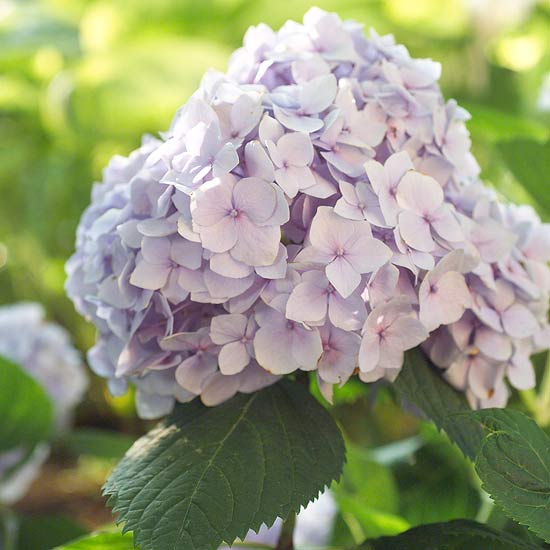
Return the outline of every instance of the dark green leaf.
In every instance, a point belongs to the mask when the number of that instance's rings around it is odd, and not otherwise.
[[[54,547],[85,535],[87,531],[71,519],[63,516],[27,516],[19,518],[19,531],[18,550],[49,550]]]
[[[416,406],[457,444],[467,457],[474,459],[478,448],[483,438],[483,431],[480,426],[463,418],[460,422],[453,416],[458,413],[471,411],[463,394],[455,390],[446,382],[442,378],[440,372],[429,361],[421,350],[415,349],[406,354],[404,367],[395,384],[402,395]]]
[[[22,368],[10,361],[0,356],[0,452],[17,447],[31,447],[49,437],[53,423],[53,406],[50,399],[42,387],[26,372]]]
[[[60,444],[70,451],[78,455],[89,455],[107,459],[113,459],[117,460],[123,457],[136,439],[119,432],[89,428],[81,428],[67,434],[60,440]]]
[[[499,506],[494,504],[486,521],[486,524],[495,529],[506,532],[516,537],[534,544],[543,545],[542,540],[533,533],[527,526],[519,524],[509,517]],[[550,545],[544,545],[544,548],[550,548]]]
[[[477,419],[488,433],[477,456],[475,466],[484,488],[504,511],[520,523],[526,525],[539,536],[550,542],[550,437],[530,418],[518,411],[507,409],[489,409],[469,413]]]
[[[134,550],[133,535],[129,533],[123,535],[117,532],[110,533],[100,533],[94,534],[80,538],[72,542],[57,547],[53,550]]]
[[[455,520],[447,523],[439,523],[419,526],[399,535],[391,537],[384,537],[367,542],[357,550],[534,550],[541,547],[533,545],[506,533],[495,530],[487,526],[469,520]]]
[[[550,194],[548,184],[548,176],[550,173],[550,140],[543,144],[533,140],[519,139],[498,144],[503,160],[515,177],[525,188],[536,201],[546,216],[550,215]]]
[[[345,458],[345,450],[341,434],[329,414],[307,391],[301,384],[285,380],[276,385],[251,395],[239,395],[226,403],[214,408],[207,408],[197,401],[177,407],[173,414],[135,444],[117,467],[105,486],[105,491],[126,530],[133,531],[137,543],[145,550],[215,550],[222,542],[244,537],[249,529],[257,530],[264,523],[270,526],[277,517],[285,518],[316,497],[323,488],[339,477]]]

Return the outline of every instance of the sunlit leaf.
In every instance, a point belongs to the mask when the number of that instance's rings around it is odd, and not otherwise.
[[[387,467],[373,461],[366,451],[347,445],[347,461],[340,484],[334,485],[333,490],[343,518],[350,530],[354,532],[359,540],[369,537],[398,533],[408,528],[409,524],[397,515],[399,498],[396,485],[391,470]]]
[[[135,550],[132,533],[128,533],[123,535],[117,532],[111,532],[109,533],[99,533],[86,536],[65,544],[54,549],[55,550]]]
[[[467,124],[468,128],[474,137],[478,136],[491,141],[506,141],[518,138],[527,138],[540,141],[547,140],[550,133],[550,129],[540,122],[536,120],[526,118],[482,105],[462,102],[461,106],[468,110],[472,117]]]
[[[39,383],[20,367],[0,355],[0,451],[21,447],[31,448],[38,443],[47,439],[52,429],[54,412],[51,400]]]
[[[550,193],[549,188],[550,160],[550,141],[543,143],[525,139],[518,139],[497,144],[503,160],[515,177],[533,197],[546,219],[550,219]]]

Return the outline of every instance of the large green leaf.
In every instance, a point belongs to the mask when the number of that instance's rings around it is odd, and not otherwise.
[[[445,523],[438,523],[419,526],[399,535],[391,537],[385,537],[365,542],[358,550],[470,550],[534,550],[541,547],[531,544],[506,533],[495,530],[485,525],[466,520],[456,520]]]
[[[469,413],[477,419],[488,433],[478,453],[475,464],[476,470],[482,481],[483,487],[502,508],[519,523],[526,525],[535,533],[550,543],[550,437],[530,418],[518,411],[506,409],[488,409]]]
[[[49,437],[53,423],[53,404],[43,388],[29,374],[16,364],[0,356],[0,452],[18,447],[25,447],[30,448]]]
[[[441,371],[437,371],[421,350],[415,349],[406,354],[404,366],[395,384],[402,395],[416,406],[457,444],[467,457],[474,459],[484,434],[480,426],[464,417],[459,422],[454,415],[471,410],[463,394],[455,390],[441,378]]]
[[[544,215],[550,216],[550,140],[543,144],[533,140],[519,139],[497,144],[503,160],[515,177],[525,188],[537,202]]]
[[[173,414],[143,438],[137,441],[117,467],[105,486],[105,491],[125,528],[134,532],[136,542],[144,550],[215,550],[222,542],[244,537],[249,529],[257,530],[264,523],[270,526],[277,517],[285,518],[316,497],[322,489],[340,476],[345,457],[345,451],[341,434],[329,414],[308,392],[301,384],[284,380],[276,385],[251,395],[239,395],[226,403],[214,408],[207,408],[197,401],[177,407]]]
[[[116,532],[107,532],[105,533],[98,533],[83,537],[53,549],[56,550],[135,550],[132,533],[123,534]]]

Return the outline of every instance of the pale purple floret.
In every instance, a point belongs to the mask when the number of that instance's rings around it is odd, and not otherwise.
[[[398,225],[401,236],[408,246],[422,252],[433,252],[437,245],[433,237],[439,237],[449,242],[461,242],[465,239],[462,230],[449,205],[444,203],[444,192],[439,183],[433,178],[426,176],[414,171],[409,171],[401,180],[397,189],[396,199],[401,211],[398,216]]]
[[[425,275],[418,292],[419,298],[419,317],[424,326],[431,332],[443,324],[448,325],[460,320],[467,308],[471,307],[472,301],[471,295],[462,272],[464,267],[464,254],[460,249],[450,253],[439,261],[436,267]]]
[[[382,214],[387,225],[391,227],[395,226],[397,222],[397,215],[401,210],[397,202],[397,191],[399,184],[406,172],[414,168],[409,155],[405,152],[401,152],[393,155],[388,158],[383,165],[375,160],[368,161],[364,166],[373,190],[377,196]]]
[[[373,309],[366,321],[362,331],[362,341],[359,353],[359,366],[361,379],[368,382],[374,381],[384,376],[391,380],[396,377],[403,363],[404,352],[417,346],[427,339],[428,332],[418,319],[416,314],[409,303],[403,299],[397,298],[390,301]]]
[[[323,325],[327,316],[333,326],[349,331],[358,330],[366,319],[367,311],[365,302],[362,298],[360,290],[355,290],[352,294],[345,298],[336,290],[323,271],[317,270],[304,272],[300,283],[295,286],[289,297],[286,307],[286,318],[312,325]]]
[[[310,242],[296,258],[296,262],[309,263],[325,266],[325,272],[328,279],[344,299],[349,297],[360,284],[362,274],[374,272],[388,262],[391,257],[391,250],[382,242],[372,237],[372,231],[369,223],[365,221],[356,221],[343,218],[334,212],[332,208],[324,206],[320,206],[311,224],[309,235]]]
[[[272,307],[261,307],[255,315],[259,328],[254,339],[254,348],[257,362],[269,372],[276,375],[287,374],[299,370],[310,371],[316,369],[318,361],[322,353],[322,345],[320,335],[317,329],[305,327],[297,322],[287,319],[283,313]]]
[[[230,314],[217,316],[212,319],[210,335],[214,343],[222,346],[218,358],[219,368],[222,374],[228,375],[235,374],[242,371],[250,362],[254,356],[253,347],[253,342],[257,327],[256,321],[253,316],[249,318],[241,314]]]
[[[215,253],[229,252],[233,259],[254,266],[268,266],[274,263],[279,252],[280,226],[289,219],[288,206],[279,188],[272,184],[258,178],[247,178],[239,179],[227,174],[224,178],[212,180],[202,186],[193,194],[190,207],[194,226],[205,249]]]
[[[442,67],[429,59],[416,60],[390,36],[364,36],[359,25],[313,7],[301,24],[290,22],[277,32],[262,24],[247,31],[243,46],[233,54],[227,73],[207,72],[198,90],[177,113],[168,131],[158,139],[149,138],[128,158],[115,157],[105,171],[79,226],[76,252],[67,265],[67,290],[78,310],[97,326],[100,339],[88,355],[93,370],[108,379],[110,391],[119,395],[135,384],[139,415],[152,419],[169,413],[176,404],[198,397],[213,406],[240,392],[256,391],[295,371],[315,371],[323,395],[330,399],[332,387],[358,374],[362,380],[394,379],[402,368],[404,352],[420,344],[452,385],[464,391],[474,407],[504,404],[512,386],[522,390],[535,384],[530,355],[549,347],[548,302],[550,294],[550,230],[530,208],[503,204],[480,180],[465,123],[470,116],[452,100],[445,103],[437,83]]]

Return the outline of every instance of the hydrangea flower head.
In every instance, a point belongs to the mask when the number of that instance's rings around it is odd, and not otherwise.
[[[45,322],[43,309],[39,304],[29,303],[20,304],[0,307],[0,355],[19,365],[39,383],[50,397],[54,406],[55,429],[62,430],[69,426],[74,409],[80,402],[87,387],[87,375],[79,354],[71,344],[68,333],[58,325]],[[28,458],[24,449],[16,448],[0,455],[0,501],[11,502],[19,499],[26,491],[38,473],[41,466],[48,456],[48,445],[40,444]]]
[[[390,36],[364,35],[359,25],[313,7],[300,23],[289,22],[276,32],[262,24],[249,30],[225,73],[207,72],[198,90],[177,113],[168,131],[158,139],[149,137],[127,158],[115,157],[107,167],[78,228],[77,251],[68,264],[67,290],[78,310],[98,326],[99,340],[88,356],[93,369],[108,379],[112,393],[123,393],[131,381],[137,388],[138,414],[148,418],[163,416],[177,403],[200,396],[207,405],[218,404],[238,392],[253,392],[295,371],[315,371],[324,394],[330,399],[332,386],[357,375],[366,382],[398,376],[406,350],[421,344],[452,385],[466,392],[474,407],[505,403],[509,385],[524,388],[534,383],[530,355],[545,346],[550,278],[550,231],[531,210],[503,204],[481,182],[465,122],[470,116],[453,101],[445,102],[439,89],[440,65],[428,59],[415,59]]]

